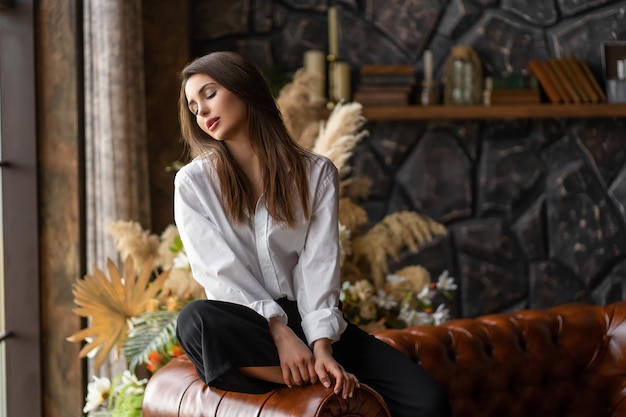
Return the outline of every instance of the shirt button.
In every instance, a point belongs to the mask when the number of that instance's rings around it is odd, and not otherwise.
[[[257,234],[260,236],[264,236],[264,231],[261,231]]]

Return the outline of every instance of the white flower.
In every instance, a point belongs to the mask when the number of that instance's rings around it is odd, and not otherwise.
[[[348,294],[351,292],[352,286],[351,282],[347,281],[343,281],[341,286],[341,290],[339,295],[342,302],[345,302]]]
[[[172,262],[173,264],[173,268],[186,270],[190,270],[190,266],[188,258],[185,251],[181,250],[178,254],[173,260]]]
[[[459,287],[454,283],[454,279],[453,277],[449,277],[449,273],[446,269],[439,277],[437,282],[436,285],[437,289],[442,290],[453,291],[457,289]]]
[[[88,383],[88,392],[85,405],[83,411],[87,413],[96,409],[107,402],[111,394],[111,381],[105,377],[98,377],[94,375],[93,378],[93,382]]]
[[[375,301],[378,307],[383,309],[388,310],[395,308],[398,304],[393,298],[393,294],[387,294],[384,289],[378,289],[376,296],[372,297]]]
[[[398,318],[404,321],[408,327],[412,326],[421,325],[429,325],[433,324],[433,320],[430,314],[412,309],[405,305],[401,310],[398,316]]]
[[[356,282],[352,288],[354,292],[360,301],[366,301],[370,300],[373,296],[375,291],[373,284],[366,280],[361,280]]]
[[[116,394],[125,389],[126,389],[125,394],[141,394],[144,392],[144,388],[148,380],[145,378],[141,380],[138,380],[137,376],[130,372],[129,370],[125,370],[122,375],[120,384],[115,388]]]
[[[434,325],[439,325],[449,320],[450,316],[450,311],[446,308],[444,304],[440,304],[432,315]]]
[[[435,294],[430,288],[430,286],[426,285],[416,296],[418,300],[430,304],[431,301]]]

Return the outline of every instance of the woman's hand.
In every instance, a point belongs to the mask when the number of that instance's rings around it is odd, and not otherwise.
[[[289,327],[280,321],[273,318],[269,320],[269,327],[278,351],[283,378],[286,385],[290,387],[294,385],[300,386],[308,383],[313,384],[318,381],[315,365],[315,358],[313,353],[305,343],[299,338],[295,334]]]
[[[317,339],[313,345],[313,350],[315,358],[315,370],[322,384],[328,388],[332,385],[331,378],[335,380],[334,387],[334,391],[337,395],[341,395],[345,399],[353,396],[354,389],[360,387],[360,385],[356,376],[348,372],[336,361],[332,355],[332,349],[330,339]]]

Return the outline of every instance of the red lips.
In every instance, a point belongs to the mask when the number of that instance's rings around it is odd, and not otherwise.
[[[214,117],[216,118],[211,118],[206,121],[206,125],[207,127],[210,131],[214,130],[217,125],[219,121],[219,117]]]

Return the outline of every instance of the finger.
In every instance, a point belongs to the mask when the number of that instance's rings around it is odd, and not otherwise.
[[[351,398],[353,397],[355,386],[355,382],[353,376],[349,373],[346,377],[346,381],[344,385],[343,393],[343,397],[344,399]]]
[[[291,371],[290,370],[288,367],[283,365],[282,367],[281,365],[282,375],[283,379],[285,384],[290,388],[292,387]]]
[[[331,387],[332,383],[331,384],[331,379],[329,374],[324,366],[318,366],[316,369],[316,374],[323,386],[327,388]]]
[[[314,362],[312,362],[308,364],[309,383],[313,384],[317,383],[318,379],[318,376],[316,371]]]
[[[347,399],[350,393],[351,381],[349,377],[349,375],[344,374],[343,381],[340,392],[341,396],[343,399]]]
[[[342,391],[345,380],[344,376],[342,372],[338,372],[334,375],[335,377],[335,385],[334,390],[335,394],[340,394]]]
[[[303,377],[299,368],[298,367],[294,367],[291,372],[291,378],[294,384],[298,386],[301,386],[303,381]]]

